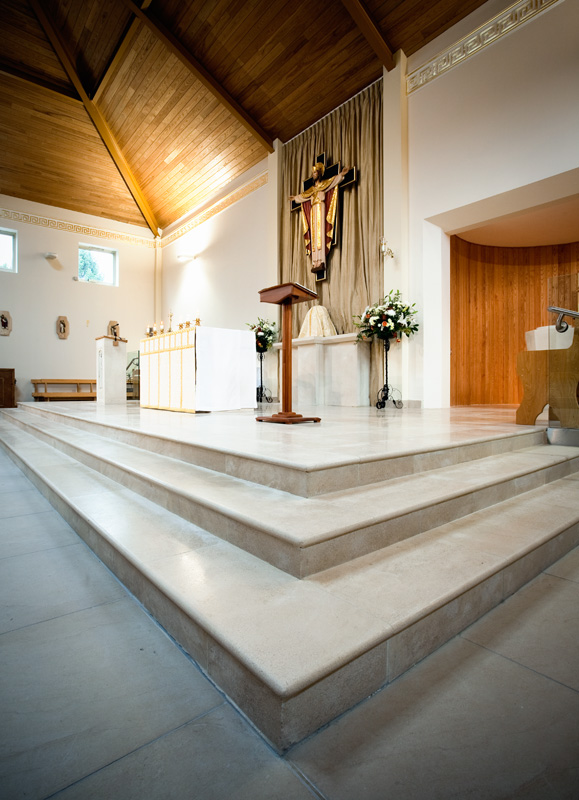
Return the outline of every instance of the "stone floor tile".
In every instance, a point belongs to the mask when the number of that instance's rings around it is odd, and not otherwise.
[[[9,492],[14,492],[30,490],[33,487],[29,480],[21,474],[4,475],[0,476],[0,502],[2,502],[2,496]]]
[[[577,583],[550,575],[542,574],[520,590],[507,602],[500,605],[462,633],[463,637],[579,691],[579,587]]]
[[[2,718],[0,729],[0,783],[5,798],[44,798],[224,703],[222,697],[155,623],[129,597],[125,599],[4,634],[0,638],[0,667]]]
[[[16,556],[41,550],[54,548],[79,542],[78,536],[55,510],[51,510],[9,518],[0,527],[0,559]]]
[[[230,706],[221,706],[210,713],[153,742],[81,781],[55,796],[60,800],[163,800],[228,800],[311,800],[318,797],[305,784],[302,779],[257,736]]]
[[[579,583],[579,548],[576,548],[547,569],[544,571],[548,574],[574,581]]]
[[[7,454],[0,450],[0,481],[8,477],[21,476],[21,472],[11,459],[9,458]]]
[[[382,691],[289,752],[288,758],[314,783],[323,796],[332,800],[390,800],[502,800],[514,797],[576,799],[579,744],[579,695],[572,690],[458,637]],[[550,787],[548,794],[516,794],[532,783],[541,785]]]
[[[125,596],[125,590],[112,574],[107,571],[86,546],[77,539],[77,543],[62,547],[34,552],[0,560],[0,633],[13,630],[112,601]]]
[[[0,519],[7,520],[12,517],[50,510],[52,507],[48,501],[34,488],[30,488],[25,490],[7,492],[1,495],[0,504]]]

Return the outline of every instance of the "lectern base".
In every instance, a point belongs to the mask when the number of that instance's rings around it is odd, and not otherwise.
[[[265,422],[285,424],[294,424],[308,422],[320,422],[322,418],[316,417],[305,417],[294,412],[280,412],[271,416],[257,417],[256,420],[261,422]]]

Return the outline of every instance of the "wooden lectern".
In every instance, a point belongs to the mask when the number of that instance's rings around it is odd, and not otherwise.
[[[292,305],[317,298],[318,294],[296,283],[287,283],[264,289],[259,292],[261,302],[283,305],[282,306],[282,412],[266,417],[256,417],[257,421],[274,423],[291,424],[307,422],[321,422],[320,417],[305,417],[292,411]]]

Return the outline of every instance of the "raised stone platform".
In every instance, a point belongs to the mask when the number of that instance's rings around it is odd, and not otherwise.
[[[498,603],[579,542],[579,449],[546,445],[545,428],[513,426],[514,411],[452,409],[438,412],[323,409],[321,426],[258,426],[251,412],[191,416],[139,410],[138,405],[112,411],[73,403],[45,407],[26,404],[0,414],[0,444],[98,555],[278,749],[282,751],[396,677]]]

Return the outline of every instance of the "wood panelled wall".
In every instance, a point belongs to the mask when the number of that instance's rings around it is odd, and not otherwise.
[[[579,242],[562,245],[531,247],[495,247],[472,244],[454,235],[451,239],[451,405],[491,404],[519,404],[522,398],[522,387],[516,373],[517,353],[525,348],[525,332],[543,325],[554,324],[556,317],[546,309],[551,304],[577,309],[577,292],[570,289],[569,297],[558,296],[555,303],[549,294],[549,278],[579,272]]]

